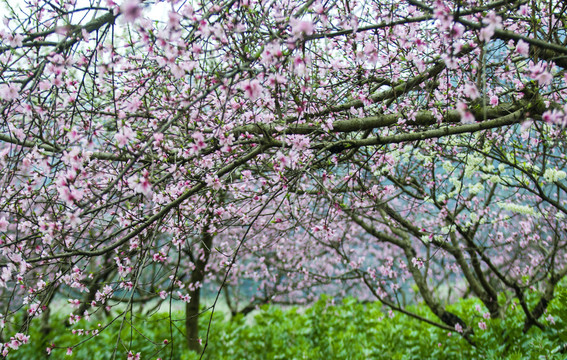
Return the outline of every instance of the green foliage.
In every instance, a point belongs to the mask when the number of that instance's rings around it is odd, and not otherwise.
[[[563,346],[567,341],[567,288],[559,287],[547,313],[539,320],[548,326],[544,332],[534,326],[527,334],[523,334],[524,318],[522,310],[514,301],[510,301],[505,315],[502,319],[485,319],[482,315],[486,311],[477,299],[461,300],[448,309],[473,326],[474,334],[471,338],[472,345],[457,333],[440,329],[402,314],[389,312],[377,303],[361,303],[351,298],[336,302],[325,296],[308,308],[265,306],[249,317],[237,316],[229,320],[218,312],[213,320],[205,359],[439,359],[564,359]],[[85,359],[95,358],[110,359],[118,343],[116,359],[126,359],[128,351],[141,354],[141,359],[164,359],[195,360],[200,356],[185,349],[183,313],[170,314],[174,320],[170,327],[169,314],[160,313],[146,318],[127,318],[122,325],[120,317],[97,336],[77,346],[86,336],[72,335],[71,330],[86,329],[94,323],[81,321],[71,327],[66,327],[64,318],[54,316],[51,320],[52,331],[49,336],[58,348],[53,351],[52,358]],[[18,350],[17,359],[36,359],[47,358],[45,348],[49,345],[39,330],[39,322],[30,327],[31,342]],[[435,321],[439,321],[424,305],[408,309],[418,315]],[[208,321],[208,313],[201,317],[202,338],[205,338]],[[72,356],[64,355],[68,346],[74,346]],[[484,331],[477,325],[482,320],[488,325]]]
[[[76,324],[69,326],[66,318],[59,315],[52,316],[50,320],[51,331],[46,335],[40,331],[39,321],[34,321],[30,327],[31,343],[21,347],[15,355],[20,359],[45,359],[49,358],[64,359],[112,359],[116,348],[116,359],[125,359],[129,349],[134,353],[140,352],[143,359],[168,358],[171,351],[179,354],[185,351],[185,344],[183,334],[175,327],[176,322],[169,326],[169,314],[163,313],[149,317],[139,318],[127,316],[122,323],[123,318],[119,317],[106,328],[99,326],[97,321],[89,321],[81,320]],[[171,317],[175,319],[183,319],[183,313],[173,313]],[[55,345],[50,357],[46,352],[46,348]],[[68,346],[73,348],[72,356],[66,356]],[[99,329],[99,335],[93,336],[92,330]],[[109,318],[99,322],[103,324],[112,319]],[[172,357],[179,359],[179,355]]]

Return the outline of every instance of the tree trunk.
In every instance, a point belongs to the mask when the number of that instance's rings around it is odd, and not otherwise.
[[[186,337],[189,349],[196,352],[201,352],[201,343],[199,337],[199,329],[198,322],[199,318],[200,298],[200,288],[199,288],[189,292],[191,298],[190,302],[186,304]]]
[[[186,329],[186,337],[189,349],[197,352],[201,352],[201,341],[199,335],[199,328],[200,298],[200,287],[203,283],[205,277],[206,267],[209,258],[213,240],[213,236],[208,232],[209,226],[207,225],[203,230],[201,238],[201,248],[202,252],[194,259],[195,268],[191,275],[190,285],[200,284],[198,288],[197,286],[188,292],[191,297],[190,302],[186,304],[186,317],[185,321]]]

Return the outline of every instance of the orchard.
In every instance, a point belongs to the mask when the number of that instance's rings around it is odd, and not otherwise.
[[[385,310],[454,334],[473,346],[492,320],[505,320],[511,307],[519,311],[518,333],[548,330],[557,320],[546,311],[567,276],[567,135],[567,4],[553,0],[513,1],[345,0],[269,1],[24,0],[3,2],[0,13],[0,265],[1,356],[16,359],[21,348],[38,341],[64,357],[118,323],[143,333],[145,327],[134,328],[132,319],[184,305],[184,321],[165,316],[168,327],[183,327],[186,348],[206,356],[214,310],[222,299],[233,314],[246,314],[264,304],[311,305],[323,294],[381,304]],[[73,344],[50,343],[56,304],[71,332],[74,324],[86,322],[90,329],[77,331]],[[134,359],[139,350],[116,334],[112,357]],[[478,300],[476,315],[467,318],[450,307],[463,299]],[[152,344],[160,358],[174,356],[169,340]],[[203,288],[215,289],[212,303],[203,308]],[[433,316],[415,311],[414,304],[424,304]],[[31,326],[40,326],[41,339],[29,335]],[[208,327],[198,326],[206,315]]]

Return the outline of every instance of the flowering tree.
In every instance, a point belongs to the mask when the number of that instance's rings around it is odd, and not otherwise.
[[[364,1],[259,2],[255,1],[179,2],[62,0],[54,2],[25,1],[7,10],[0,36],[0,161],[2,165],[0,203],[2,321],[12,324],[19,310],[27,312],[19,331],[2,330],[4,356],[28,341],[26,333],[32,317],[49,316],[49,305],[57,296],[69,298],[70,323],[116,308],[122,322],[145,301],[187,303],[186,331],[190,349],[199,350],[199,290],[206,279],[231,289],[244,279],[254,280],[259,290],[243,309],[265,302],[306,302],[322,290],[374,298],[394,309],[468,337],[486,324],[471,324],[445,309],[447,301],[470,294],[484,302],[483,317],[501,317],[513,297],[525,313],[525,329],[547,326],[541,319],[558,283],[566,275],[565,168],[566,83],[565,4],[553,1]],[[408,295],[427,304],[439,321],[426,320],[406,309]],[[236,311],[243,311],[230,296],[229,304]],[[117,352],[136,350],[117,346]]]

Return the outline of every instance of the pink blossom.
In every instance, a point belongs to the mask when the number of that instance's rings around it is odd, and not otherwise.
[[[246,97],[253,101],[260,97],[261,96],[263,92],[263,88],[258,80],[250,80],[241,85],[241,89],[243,90]]]
[[[205,178],[205,181],[208,187],[209,187],[216,191],[221,189],[222,188],[223,188],[222,184],[219,178],[215,175],[214,177],[209,175],[208,174]]]
[[[153,257],[153,261],[158,262],[163,262],[168,259],[167,258],[160,250],[160,252],[153,254],[152,259]]]
[[[43,90],[47,90],[51,88],[52,87],[52,83],[50,81],[46,81],[44,80],[39,82],[39,89],[43,91]]]
[[[422,259],[420,258],[415,258],[415,257],[411,259],[413,266],[418,267],[416,268],[420,269],[424,267],[424,263]]]
[[[310,144],[310,140],[309,137],[302,135],[290,135],[286,140],[287,144],[291,145],[293,149],[297,150],[298,151],[304,151],[308,149]]]
[[[81,30],[81,34],[82,36],[84,41],[87,42],[89,41],[89,32],[85,30],[87,29],[83,29]]]
[[[142,194],[150,199],[152,196],[152,187],[149,178],[149,173],[146,169],[141,176],[134,175],[128,179],[128,185],[134,192]]]
[[[142,104],[142,101],[136,96],[129,98],[125,108],[128,112],[132,113],[138,110]]]
[[[292,18],[290,21],[290,24],[292,28],[290,33],[296,37],[299,37],[303,35],[304,35],[308,36],[313,34],[314,28],[313,24],[311,21],[295,19]]]
[[[308,62],[311,60],[308,58],[303,58],[303,57],[299,55],[294,58],[294,64],[293,62],[294,68],[294,72],[298,75],[302,76],[307,74],[307,68]]]
[[[106,300],[106,298],[110,297],[113,293],[113,289],[109,285],[105,285],[102,291],[102,293],[100,290],[96,292],[95,297],[96,301],[98,302],[102,302]]]
[[[475,122],[475,119],[471,112],[467,111],[463,113],[461,117],[461,122],[464,124],[471,124]]]
[[[499,28],[501,27],[502,19],[501,17],[497,15],[494,11],[490,11],[485,18],[482,19],[482,23],[489,26],[494,26],[495,28]]]
[[[154,140],[153,143],[154,149],[157,149],[161,147],[162,146],[162,142],[164,138],[164,134],[162,133],[154,133],[153,136]]]
[[[487,42],[491,39],[495,32],[495,30],[501,27],[502,19],[501,17],[496,15],[495,11],[491,11],[486,17],[482,19],[482,23],[488,26],[481,29],[479,37],[481,41]]]
[[[142,15],[142,10],[141,5],[139,0],[127,0],[121,5],[120,10],[121,14],[123,15],[126,22],[131,23],[133,22]]]
[[[179,29],[181,16],[180,14],[176,12],[170,11],[168,14],[168,22],[169,26],[173,29]]]
[[[177,292],[180,299],[181,300],[187,303],[189,303],[191,299],[191,296],[188,294],[182,294],[182,293],[178,291],[179,292]]]
[[[520,7],[518,11],[518,15],[523,16],[528,16],[530,12],[530,8],[528,4],[520,6]]]
[[[72,356],[73,350],[70,346],[68,349],[67,347],[66,355],[70,356],[71,354]]]
[[[12,337],[10,341],[6,343],[6,346],[14,350],[17,350],[21,344],[19,341],[13,338]]]
[[[539,85],[545,86],[551,84],[553,77],[548,70],[548,66],[544,61],[540,61],[536,64],[532,64],[529,69],[530,73],[530,77],[531,77],[538,81]]]
[[[232,149],[231,145],[232,145],[235,139],[233,134],[228,134],[230,135],[226,136],[222,133],[219,137],[219,145],[222,146],[221,151],[224,152],[230,152]]]
[[[451,10],[441,1],[436,1],[433,3],[434,7],[433,15],[436,20],[436,24],[440,29],[445,30],[449,28],[453,22],[453,17],[450,13]]]
[[[140,360],[140,356],[141,356],[139,352],[134,355],[132,351],[129,351],[128,355],[127,360]]]
[[[182,78],[185,74],[185,70],[182,67],[177,65],[178,64],[169,64],[168,66],[171,72],[177,80],[178,79]]]
[[[550,72],[545,71],[537,76],[536,79],[540,85],[544,85],[543,86],[551,84],[553,77]]]
[[[13,135],[14,136],[20,141],[24,141],[26,137],[26,134],[22,129],[14,127],[12,124],[9,124],[9,128]]]
[[[39,308],[39,304],[31,304],[28,310],[27,309],[28,314],[32,315],[37,314],[41,314],[42,312],[43,311]]]
[[[4,84],[0,85],[0,100],[4,100],[9,101],[17,99],[19,94],[20,84],[9,83],[8,84]]]
[[[280,151],[278,151],[275,157],[275,160],[274,165],[278,165],[279,166],[277,167],[282,169],[290,165],[290,158]]]
[[[192,52],[196,53],[194,54],[198,54],[202,53],[202,47],[198,44],[193,44],[192,47]]]
[[[2,273],[0,277],[0,287],[6,287],[6,283],[12,279],[12,269],[9,267],[7,266],[2,268]]]
[[[457,102],[457,112],[460,114],[461,118],[461,123],[466,124],[470,124],[475,122],[475,119],[473,114],[469,111],[468,112],[468,107],[465,103],[461,102]]]
[[[460,39],[463,34],[465,30],[465,28],[462,24],[458,23],[453,23],[452,27],[451,25],[450,37],[454,39]],[[454,51],[457,52],[459,51]]]
[[[182,9],[181,10],[181,14],[186,17],[189,18],[193,18],[194,14],[194,9],[190,3],[186,3]]]
[[[520,55],[525,56],[527,57],[529,54],[529,44],[520,39],[517,44],[515,49]]]
[[[261,60],[264,65],[271,65],[277,61],[277,58],[280,58],[283,54],[281,47],[282,46],[278,43],[273,42],[266,45],[262,54],[262,60]]]
[[[30,336],[22,333],[16,333],[14,337],[23,344],[27,344],[29,342]]]
[[[7,231],[9,223],[6,219],[7,218],[4,217],[0,218],[0,231],[4,232]]]
[[[487,328],[487,326],[485,322],[484,321],[480,321],[478,324],[479,328],[482,330],[486,330]]]
[[[123,128],[119,130],[119,132],[115,134],[115,138],[117,142],[119,147],[124,147],[130,141],[134,138],[135,134],[132,129],[128,126],[124,126]]]
[[[492,37],[494,35],[495,29],[493,26],[489,26],[485,27],[480,30],[479,39],[484,42],[488,42]]]
[[[491,106],[498,106],[499,102],[499,99],[497,95],[494,95],[490,97],[489,102]]]
[[[562,111],[555,109],[551,110],[549,110],[543,113],[542,116],[542,120],[543,120],[548,123],[560,125],[560,126],[565,127],[567,124],[567,117]]]
[[[81,200],[84,194],[83,190],[76,189],[75,187],[71,185],[72,186],[66,186],[58,188],[59,194],[62,199],[68,206],[72,206],[76,202]]]
[[[445,64],[448,69],[456,69],[460,67],[456,58],[448,54],[444,54],[441,56],[444,61]]]
[[[205,139],[203,133],[197,131],[193,133],[191,137],[192,137],[194,141],[191,145],[191,151],[190,151],[193,155],[197,154],[202,150],[206,148],[206,144]]]
[[[72,30],[70,26],[59,26],[55,28],[55,33],[62,36],[67,36],[71,33],[71,29]]]
[[[24,44],[23,43],[24,36],[21,34],[10,32],[7,33],[2,30],[0,30],[0,39],[2,39],[6,41],[10,46],[16,48],[16,47],[20,47]]]
[[[479,92],[475,84],[471,83],[467,83],[464,87],[464,95],[468,97],[473,100],[479,98],[480,96]]]

